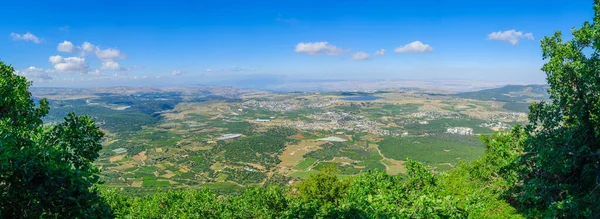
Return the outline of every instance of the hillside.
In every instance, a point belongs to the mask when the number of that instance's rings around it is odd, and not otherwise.
[[[549,100],[548,87],[547,85],[507,85],[499,88],[487,89],[478,91],[458,93],[455,96],[462,98],[486,101],[492,101],[505,102],[503,108],[513,111],[520,112],[529,112],[528,108],[531,102],[543,100],[545,101]]]
[[[457,97],[472,99],[483,100],[488,100],[506,102],[530,102],[538,100],[549,100],[548,85],[507,85],[499,88],[487,89],[478,91],[468,92],[464,92],[456,94]]]

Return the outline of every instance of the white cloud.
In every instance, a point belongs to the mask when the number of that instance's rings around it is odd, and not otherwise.
[[[81,52],[81,56],[86,56],[89,54],[94,54],[102,63],[100,69],[109,70],[129,70],[140,67],[136,66],[128,68],[123,68],[114,60],[122,59],[126,56],[118,49],[113,48],[103,49],[89,42],[84,42],[82,45],[77,47]]]
[[[96,49],[95,53],[98,59],[99,59],[106,62],[107,61],[113,61],[117,59],[121,59],[125,56],[121,54],[120,50],[111,48],[103,50],[102,50],[98,47],[96,47]]]
[[[96,46],[95,46],[92,44],[88,42],[84,42],[81,47],[81,49],[85,52],[94,52],[92,51],[96,50]]]
[[[86,62],[85,58],[77,57],[70,57],[64,58],[61,56],[50,56],[49,61],[54,65],[54,69],[59,72],[73,72],[88,73],[89,67],[88,63]]]
[[[533,40],[533,34],[531,33],[524,33],[520,31],[515,31],[513,28],[512,30],[493,32],[488,35],[488,40],[500,40],[509,42],[512,46],[517,45],[520,39],[524,39]]]
[[[33,67],[35,66],[31,66],[28,68],[23,70],[17,71],[16,72],[17,74],[25,77],[31,80],[52,80],[53,78],[47,73],[51,72],[50,70],[46,70],[39,68]]]
[[[177,76],[181,75],[181,71],[177,70],[173,70],[175,71],[171,71],[173,72],[171,73],[173,76]]]
[[[101,69],[106,70],[121,70],[119,63],[118,63],[114,61],[106,61],[108,62],[103,62],[101,68]]]
[[[68,26],[64,26],[59,28],[60,31],[69,32],[70,31],[70,27]]]
[[[204,71],[206,72],[212,72],[212,69],[209,68]]]
[[[364,52],[358,52],[354,53],[351,57],[351,59],[356,60],[365,60],[369,58],[369,54],[368,54]]]
[[[412,42],[403,46],[397,47],[394,51],[397,53],[423,53],[432,51],[433,49],[430,45],[426,44],[424,44],[420,41],[415,41],[413,42]]]
[[[49,58],[49,62],[53,63],[51,64],[55,64],[59,63],[64,62],[64,58],[62,56],[58,55],[54,56],[50,56]]]
[[[29,32],[28,32],[24,34],[12,33],[9,35],[11,36],[13,40],[17,41],[18,40],[27,41],[31,41],[37,44],[41,43],[41,41],[38,37],[34,35]]]
[[[126,71],[139,68],[143,68],[143,66],[122,67],[116,60],[125,58],[125,55],[118,49],[113,48],[103,49],[89,42],[85,42],[79,46],[74,46],[72,42],[68,41],[64,41],[58,44],[57,49],[60,52],[80,52],[80,57],[70,57],[66,58],[59,55],[51,56],[50,55],[49,60],[53,65],[57,72],[79,72],[83,74],[89,74],[102,75],[101,70],[113,70]],[[91,71],[85,57],[89,55],[93,55],[102,62],[98,69]]]
[[[374,54],[376,56],[381,56],[385,55],[385,49],[379,49],[381,50],[377,50]]]
[[[337,47],[328,43],[329,42],[313,42],[305,43],[301,42],[296,45],[295,52],[298,53],[305,53],[309,55],[319,55],[323,54],[332,55],[338,55],[348,51],[347,50],[340,48]]]
[[[43,71],[43,69],[37,68],[33,66],[30,66],[30,67],[22,71],[27,71],[31,72],[38,71]]]
[[[57,51],[62,52],[73,52],[75,47],[74,46],[72,43],[72,42],[64,40],[66,41],[63,42],[58,44],[57,49]]]

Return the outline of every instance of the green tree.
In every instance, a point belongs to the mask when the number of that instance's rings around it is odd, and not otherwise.
[[[16,75],[13,68],[0,61],[0,218],[31,218],[44,217],[87,218],[110,217],[110,211],[97,193],[97,189],[95,185],[99,179],[97,175],[100,170],[91,163],[99,156],[98,152],[101,148],[100,141],[104,135],[88,116],[78,117],[72,113],[61,123],[55,126],[44,126],[42,119],[49,111],[48,101],[42,98],[36,106],[28,89],[31,84],[24,77]]]
[[[554,35],[544,38],[541,42],[543,57],[548,62],[541,68],[547,75],[551,103],[542,102],[531,105],[529,117],[530,124],[527,128],[529,136],[524,148],[525,154],[522,158],[525,165],[524,182],[519,198],[525,209],[533,209],[530,213],[534,215],[542,214],[546,217],[563,217],[570,218],[600,216],[600,208],[597,202],[600,196],[600,80],[599,72],[600,64],[600,0],[595,0],[593,23],[585,22],[581,28],[572,30],[573,38],[567,41],[563,40],[561,32],[557,31]]]
[[[420,163],[407,159],[406,165],[408,174],[399,176],[392,176],[388,175],[383,171],[368,171],[367,173],[356,176],[350,184],[348,191],[345,195],[341,206],[345,208],[346,212],[351,212],[354,214],[363,213],[363,217],[372,218],[465,218],[468,216],[463,206],[459,205],[459,200],[451,196],[443,196],[439,176],[435,175]]]
[[[321,204],[335,204],[342,198],[348,187],[348,182],[339,179],[336,174],[339,172],[335,166],[331,165],[327,165],[318,173],[312,175],[307,179],[301,182],[296,186],[297,192],[301,200],[305,202],[318,202]]]
[[[484,156],[470,163],[461,162],[459,166],[451,170],[440,175],[440,192],[442,196],[449,196],[458,201],[458,208],[464,208],[470,218],[523,218],[515,207],[509,203],[516,201],[511,191],[520,181],[519,163],[523,149],[524,142],[526,138],[523,128],[517,126],[509,132],[498,132],[488,136],[482,136],[481,139],[486,145],[486,151]]]

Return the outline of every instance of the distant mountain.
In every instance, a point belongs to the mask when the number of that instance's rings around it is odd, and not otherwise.
[[[468,92],[463,92],[455,95],[462,98],[474,99],[479,100],[490,100],[506,102],[530,102],[542,100],[548,100],[549,96],[547,92],[548,88],[548,85],[507,85],[499,88],[487,89],[478,91]]]

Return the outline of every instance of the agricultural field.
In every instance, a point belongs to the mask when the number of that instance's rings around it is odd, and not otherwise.
[[[378,169],[393,175],[405,173],[404,162],[409,158],[423,163],[436,172],[446,171],[454,167],[461,161],[471,161],[483,155],[485,148],[477,136],[507,129],[526,120],[527,108],[531,101],[545,99],[541,86],[516,86],[466,93],[456,93],[415,89],[395,89],[373,92],[306,92],[276,93],[221,87],[200,87],[149,89],[142,88],[88,89],[79,90],[51,88],[38,88],[34,90],[34,98],[48,97],[52,109],[45,122],[55,123],[69,112],[91,115],[106,134],[101,155],[96,164],[101,167],[104,186],[136,191],[146,191],[161,187],[171,188],[204,187],[226,192],[237,191],[244,186],[271,183],[289,184],[308,177],[328,166],[337,167],[339,176],[355,175]]]

